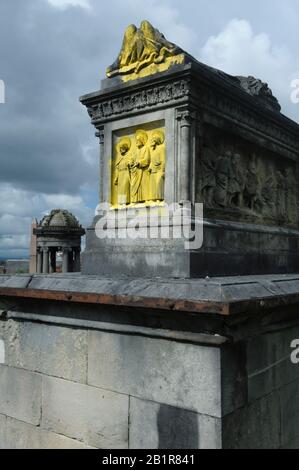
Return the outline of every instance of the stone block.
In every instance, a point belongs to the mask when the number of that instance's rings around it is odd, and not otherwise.
[[[87,373],[87,332],[83,330],[44,324],[29,322],[15,322],[15,327],[12,326],[8,329],[6,337],[8,354],[7,363],[13,366],[43,373],[47,375],[55,376],[82,383],[86,383]]]
[[[221,419],[202,415],[182,409],[156,403],[133,398],[130,398],[130,430],[129,437],[130,449],[221,449]]]
[[[128,447],[128,415],[129,397],[88,386],[55,378],[43,377],[43,403],[42,426],[46,430],[85,442],[88,445],[99,448],[110,448],[112,449]]]
[[[15,358],[15,343],[18,339],[18,322],[11,319],[7,320],[0,320],[0,338],[3,343],[4,351],[4,360],[3,364],[15,366],[16,364],[15,360],[11,361],[11,365],[9,359],[11,358]]]
[[[294,439],[281,446],[280,449],[285,450],[298,450],[299,448],[299,435]]]
[[[216,348],[128,335],[95,332],[90,332],[89,343],[88,383],[102,388],[169,405],[217,417],[221,416],[220,350]]]
[[[0,285],[3,289],[5,287],[12,288],[27,288],[32,278],[32,276],[23,274],[24,275],[1,275],[0,278]],[[6,307],[4,308],[8,308],[8,305],[6,301]]]
[[[270,333],[253,338],[248,341],[247,352],[248,388],[248,395],[249,401],[253,401],[272,392],[273,391],[299,378],[299,366],[291,363],[291,354],[292,350],[290,346],[292,341],[299,338],[299,327],[295,327],[277,332]]]
[[[5,364],[5,343],[3,339],[0,339],[0,364]]]
[[[242,343],[235,343],[233,344],[225,344],[221,350],[221,386],[222,408],[222,415],[224,416],[231,413],[237,409],[246,405],[247,401],[247,385],[246,352],[246,346]]]
[[[39,427],[33,426],[11,418],[7,418],[0,415],[0,449],[86,449],[90,447],[81,442],[50,432],[44,430]],[[5,438],[2,440],[2,435]]]
[[[8,444],[7,443],[7,429],[6,425],[7,421],[7,417],[5,416],[0,414],[0,450],[6,449]]]
[[[0,365],[0,414],[6,415],[37,426],[40,422],[41,413],[42,389],[42,380],[40,375],[20,369],[9,367],[4,365]]]
[[[242,408],[223,418],[222,431],[224,449],[278,449],[280,445],[280,405],[278,392],[273,394],[259,400],[248,406]]]
[[[299,380],[291,384],[287,385],[280,390],[281,412],[281,423],[282,447],[292,442],[293,446],[297,441],[297,446],[299,443],[299,425],[298,427],[299,419]]]

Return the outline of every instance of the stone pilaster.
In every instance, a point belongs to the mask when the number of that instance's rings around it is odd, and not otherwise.
[[[102,181],[104,168],[104,128],[103,126],[97,130],[96,135],[99,139],[100,148],[99,153],[99,181]],[[103,184],[100,184],[99,189],[99,203],[104,202],[104,197]]]
[[[52,248],[51,250],[50,248],[50,271],[51,273],[55,273],[56,271],[56,248]]]
[[[37,252],[37,273],[40,274],[42,273],[43,263],[43,251],[39,249]]]
[[[191,183],[192,177],[191,173],[192,165],[192,155],[193,151],[192,144],[192,137],[194,132],[195,114],[194,110],[189,107],[185,107],[177,110],[176,118],[179,123],[179,134],[178,171],[179,181],[178,192],[179,202],[183,204],[191,201]]]
[[[62,273],[66,273],[69,272],[69,248],[64,248],[63,251],[62,269]]]
[[[81,261],[80,257],[81,249],[79,248],[74,250],[74,272],[80,272],[81,270]]]
[[[43,274],[48,274],[49,272],[49,249],[47,248],[42,248],[43,254],[43,270],[42,268]]]

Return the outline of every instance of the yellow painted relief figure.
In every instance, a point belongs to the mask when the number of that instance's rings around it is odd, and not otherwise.
[[[149,149],[146,145],[148,141],[148,136],[146,132],[142,130],[138,130],[135,134],[136,149],[134,153],[130,167],[131,193],[131,203],[138,203],[145,202],[149,199],[150,193],[149,189],[150,183],[150,176],[149,172],[150,158],[150,153]]]
[[[163,131],[154,131],[152,135],[150,144],[151,148],[150,157],[151,155],[151,161],[149,169],[150,175],[150,200],[156,202],[160,202],[164,200],[164,193],[165,171],[166,151],[164,142],[165,138]]]
[[[125,32],[121,50],[117,59],[111,66],[107,68],[107,76],[112,77],[118,75],[122,75],[124,80],[137,78],[141,71],[149,66],[147,72],[143,72],[142,76],[150,75],[157,72],[167,70],[172,64],[184,62],[184,55],[183,51],[173,44],[166,40],[163,34],[162,34],[147,21],[142,21],[139,29],[134,25],[130,25]]]
[[[159,205],[164,199],[165,164],[166,160],[165,137],[164,132],[160,129],[149,131],[140,129],[135,132],[134,136],[121,137],[115,147],[115,162],[112,166],[112,189],[111,200],[114,208],[124,208],[130,206],[142,206]]]
[[[117,146],[117,158],[115,166],[114,184],[117,188],[117,198],[116,196],[118,206],[122,206],[130,203],[130,171],[129,169],[132,162],[130,155],[131,143],[131,139],[127,137],[122,138]]]

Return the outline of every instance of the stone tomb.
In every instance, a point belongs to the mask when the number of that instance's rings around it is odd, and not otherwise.
[[[185,250],[182,239],[159,239],[134,240],[121,238],[99,239],[94,229],[102,215],[101,211],[87,231],[87,246],[83,259],[83,269],[86,274],[115,274],[122,271],[139,276],[190,277],[298,272],[299,255],[298,244],[298,188],[299,126],[279,112],[280,106],[267,84],[253,77],[233,77],[199,62],[169,42],[155,29],[142,25],[143,53],[137,61],[135,36],[127,31],[117,64],[108,69],[108,78],[102,81],[101,90],[81,97],[81,102],[86,106],[100,141],[101,151],[100,203],[110,204],[121,219],[121,212],[127,211],[130,217],[143,217],[150,207],[190,203],[190,219],[194,225],[203,223],[194,215],[196,203],[204,203],[204,239],[202,248]],[[161,47],[150,53],[153,36]],[[163,62],[161,54],[176,60]]]
[[[99,274],[94,276],[75,273],[38,275],[0,275],[0,448],[205,449],[288,449],[299,448],[299,375],[298,358],[299,318],[298,231],[297,209],[298,125],[280,114],[280,107],[267,85],[253,78],[231,77],[198,62],[176,46],[145,21],[138,30],[133,24],[127,29],[119,57],[108,69],[101,91],[83,97],[101,142],[100,202],[105,202],[87,233],[87,247],[83,261],[83,272]],[[200,202],[204,202],[204,242],[201,249],[186,250],[182,239],[150,238],[138,239],[120,238],[133,219],[144,223],[150,211],[159,215],[157,229],[173,229],[192,221],[195,227],[203,223],[195,209]],[[116,238],[100,239],[96,230],[101,221],[111,222],[117,213]],[[165,215],[167,204],[176,204],[169,220]],[[107,224],[106,233],[113,233],[113,227]]]

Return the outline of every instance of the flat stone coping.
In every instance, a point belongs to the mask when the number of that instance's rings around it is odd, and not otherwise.
[[[115,279],[96,276],[84,276],[80,274],[57,274],[53,275],[0,275],[0,297],[13,297],[46,300],[52,300],[79,303],[127,306],[197,313],[203,313],[227,316],[264,310],[281,306],[285,307],[299,303],[299,275],[279,275],[190,279],[135,279],[123,277]]]

